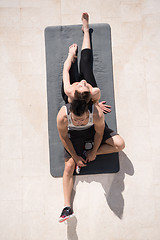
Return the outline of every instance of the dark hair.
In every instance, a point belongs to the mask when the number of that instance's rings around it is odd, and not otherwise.
[[[70,111],[74,113],[75,115],[80,116],[84,114],[84,113],[88,111],[88,105],[86,101],[84,100],[76,100],[76,99],[72,101],[70,107]]]
[[[86,91],[81,93],[76,90],[75,89],[74,98],[76,100],[85,100],[88,104],[91,98],[91,95],[89,91]]]
[[[75,115],[80,116],[84,114],[84,113],[88,111],[88,106],[93,104],[93,103],[90,96],[90,92],[88,91],[87,91],[80,93],[77,91],[75,91],[74,98],[74,99],[71,104],[70,107],[70,111],[74,113]]]

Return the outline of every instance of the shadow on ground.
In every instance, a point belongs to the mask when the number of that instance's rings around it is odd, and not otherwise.
[[[124,191],[125,187],[124,183],[125,175],[126,174],[130,176],[134,176],[134,168],[130,160],[124,152],[120,152],[119,154],[120,170],[118,173],[112,174],[106,174],[86,176],[85,175],[81,176],[78,176],[78,178],[75,177],[74,185],[74,189],[76,189],[77,184],[78,185],[79,181],[84,181],[90,183],[94,181],[95,182],[101,183],[102,186],[104,190],[107,204],[111,210],[119,219],[123,219],[124,205],[124,199],[122,193]],[[77,223],[77,219],[78,218],[74,217],[67,222],[67,234],[68,240],[78,240],[78,236],[76,232]],[[75,190],[73,190],[72,201],[73,204],[75,194]]]

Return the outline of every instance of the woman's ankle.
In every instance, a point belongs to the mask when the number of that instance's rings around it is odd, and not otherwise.
[[[89,33],[89,28],[85,28],[84,31],[84,33]]]

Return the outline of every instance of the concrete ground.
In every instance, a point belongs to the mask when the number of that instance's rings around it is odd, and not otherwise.
[[[0,0],[0,136],[0,240],[59,240],[63,239],[72,240],[160,240],[160,234],[160,146],[159,142],[160,124],[160,100],[159,96],[160,90],[160,69],[159,65],[160,59],[160,0],[154,0],[70,0]],[[81,12],[88,12],[90,16],[90,23],[109,23],[111,27],[112,37],[113,68],[118,132],[125,139],[126,147],[120,154],[120,172],[116,174],[93,175],[77,177],[75,183],[74,211],[77,216],[66,224],[61,224],[57,221],[63,206],[62,178],[53,178],[50,174],[48,136],[48,128],[45,54],[44,29],[48,26],[81,24]]]

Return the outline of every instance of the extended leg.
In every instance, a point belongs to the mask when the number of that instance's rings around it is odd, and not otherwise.
[[[89,27],[88,23],[89,21],[89,17],[87,13],[83,13],[82,16],[82,24],[83,22],[82,30],[84,33],[82,45],[82,49],[80,50],[86,49],[84,48],[88,48],[91,49],[90,38],[89,31]]]
[[[84,79],[93,87],[97,87],[97,84],[93,73],[92,62],[92,53],[90,41],[89,27],[88,23],[89,21],[89,17],[87,13],[83,13],[82,16],[82,22],[83,24],[82,29],[84,33],[82,47],[81,51],[80,68],[80,80]]]

